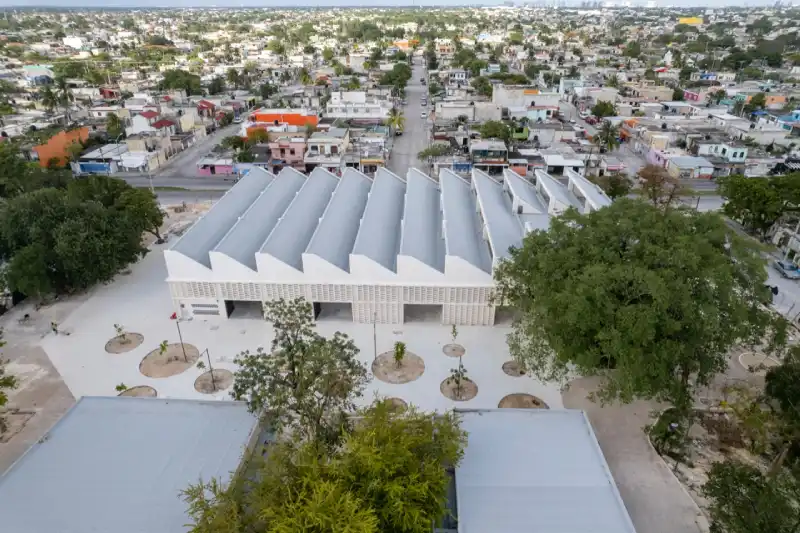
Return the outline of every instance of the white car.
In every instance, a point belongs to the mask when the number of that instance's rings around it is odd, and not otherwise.
[[[426,112],[422,112],[420,116],[421,116],[422,119],[426,119],[428,115],[427,114]]]

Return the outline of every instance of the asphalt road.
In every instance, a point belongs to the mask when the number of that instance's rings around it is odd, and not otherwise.
[[[395,138],[387,168],[404,179],[409,168],[416,167],[424,172],[428,170],[426,162],[422,162],[417,159],[417,154],[429,145],[430,133],[430,127],[427,119],[422,119],[420,115],[423,111],[430,114],[433,103],[429,100],[427,107],[421,107],[421,96],[429,94],[427,86],[420,83],[420,79],[426,74],[420,58],[415,58],[412,67],[412,77],[406,88],[406,98],[408,105],[403,109],[405,120],[404,135]]]
[[[213,147],[219,143],[224,137],[236,134],[241,128],[241,124],[232,124],[224,128],[220,128],[166,162],[166,164],[158,169],[155,174],[159,177],[172,177],[191,176],[196,174],[196,165],[198,161],[209,153]]]

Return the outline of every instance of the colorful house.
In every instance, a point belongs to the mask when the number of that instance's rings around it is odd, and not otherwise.
[[[71,130],[64,130],[54,135],[45,143],[33,147],[32,150],[37,154],[40,167],[48,167],[51,160],[58,160],[58,166],[65,166],[69,161],[70,154],[69,147],[75,143],[80,143],[84,142],[88,139],[89,133],[88,127],[83,127]]]

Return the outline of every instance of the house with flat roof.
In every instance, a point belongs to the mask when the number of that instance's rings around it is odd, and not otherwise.
[[[257,418],[250,414],[244,402],[187,400],[127,397],[88,397],[84,396],[0,478],[0,514],[3,518],[3,531],[18,533],[76,533],[99,532],[132,533],[185,533],[187,520],[186,506],[179,493],[191,484],[217,478],[226,483],[241,465],[243,456],[262,438]]]

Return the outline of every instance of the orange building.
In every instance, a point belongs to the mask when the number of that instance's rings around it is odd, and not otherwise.
[[[31,148],[38,154],[39,164],[42,167],[47,167],[49,162],[53,159],[58,160],[59,167],[67,164],[70,154],[68,150],[69,146],[75,143],[79,143],[84,142],[88,139],[89,131],[88,127],[82,127],[67,131],[65,129],[54,135],[45,143]]]
[[[264,123],[272,125],[279,125],[284,124],[303,127],[310,123],[315,127],[318,125],[319,119],[317,115],[313,113],[306,113],[297,110],[283,109],[266,109],[253,112],[249,120],[258,123]]]

